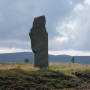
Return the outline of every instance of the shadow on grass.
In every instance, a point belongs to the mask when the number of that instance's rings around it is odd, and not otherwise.
[[[4,90],[7,89],[5,90],[9,89],[20,90],[18,89],[23,90],[38,89],[38,90],[42,89],[41,90],[45,89],[49,90],[50,89],[59,89],[70,88],[74,88],[78,86],[79,86],[81,81],[79,80],[75,80],[73,77],[65,75],[62,73],[49,70],[46,70],[42,69],[44,70],[32,71],[27,71],[20,69],[11,69],[9,70],[0,70],[0,89]]]

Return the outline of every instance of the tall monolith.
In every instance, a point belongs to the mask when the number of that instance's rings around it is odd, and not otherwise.
[[[35,17],[33,23],[33,25],[31,29],[29,34],[31,41],[31,47],[34,54],[34,66],[36,67],[43,68],[47,68],[48,66],[48,34],[45,27],[46,22],[45,17],[46,16],[38,16],[40,17]]]

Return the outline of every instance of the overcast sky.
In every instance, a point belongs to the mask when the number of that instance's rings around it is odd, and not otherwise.
[[[46,16],[46,28],[48,33],[49,39],[49,53],[54,54],[59,54],[78,55],[90,55],[90,0],[0,0],[0,53],[17,52],[27,51],[31,51],[31,47],[29,35],[30,28],[32,27],[33,20],[35,16],[39,16],[44,15]]]

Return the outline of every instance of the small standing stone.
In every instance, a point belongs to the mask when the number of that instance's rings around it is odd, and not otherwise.
[[[45,25],[46,23],[45,16],[41,16],[39,17],[35,17],[34,20],[33,25],[30,31],[29,35],[31,39],[31,47],[34,54],[34,65],[35,67],[44,68],[48,68],[48,33],[46,31]]]
[[[74,63],[75,63],[75,59],[73,55],[71,62]]]

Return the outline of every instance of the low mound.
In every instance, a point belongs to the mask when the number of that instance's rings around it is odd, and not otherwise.
[[[39,68],[36,68],[32,65],[34,64],[26,63],[0,63],[0,90],[49,90],[54,89],[58,90],[56,89],[72,90],[76,89],[77,90],[84,90],[82,89],[87,90],[85,89],[89,90],[90,88],[90,65],[83,65],[75,63],[74,64],[72,63],[50,63],[49,66],[49,70],[39,70]]]
[[[70,88],[74,88],[80,86],[80,80],[75,80],[74,77],[69,76],[62,74],[62,73],[49,70],[45,70],[31,71],[26,71],[19,69],[13,69],[9,70],[0,70],[0,88],[3,89],[10,89],[8,88],[16,90],[20,89],[23,90],[37,89],[41,90],[39,89],[43,90],[41,89],[52,89],[50,88],[55,89],[59,89]]]

